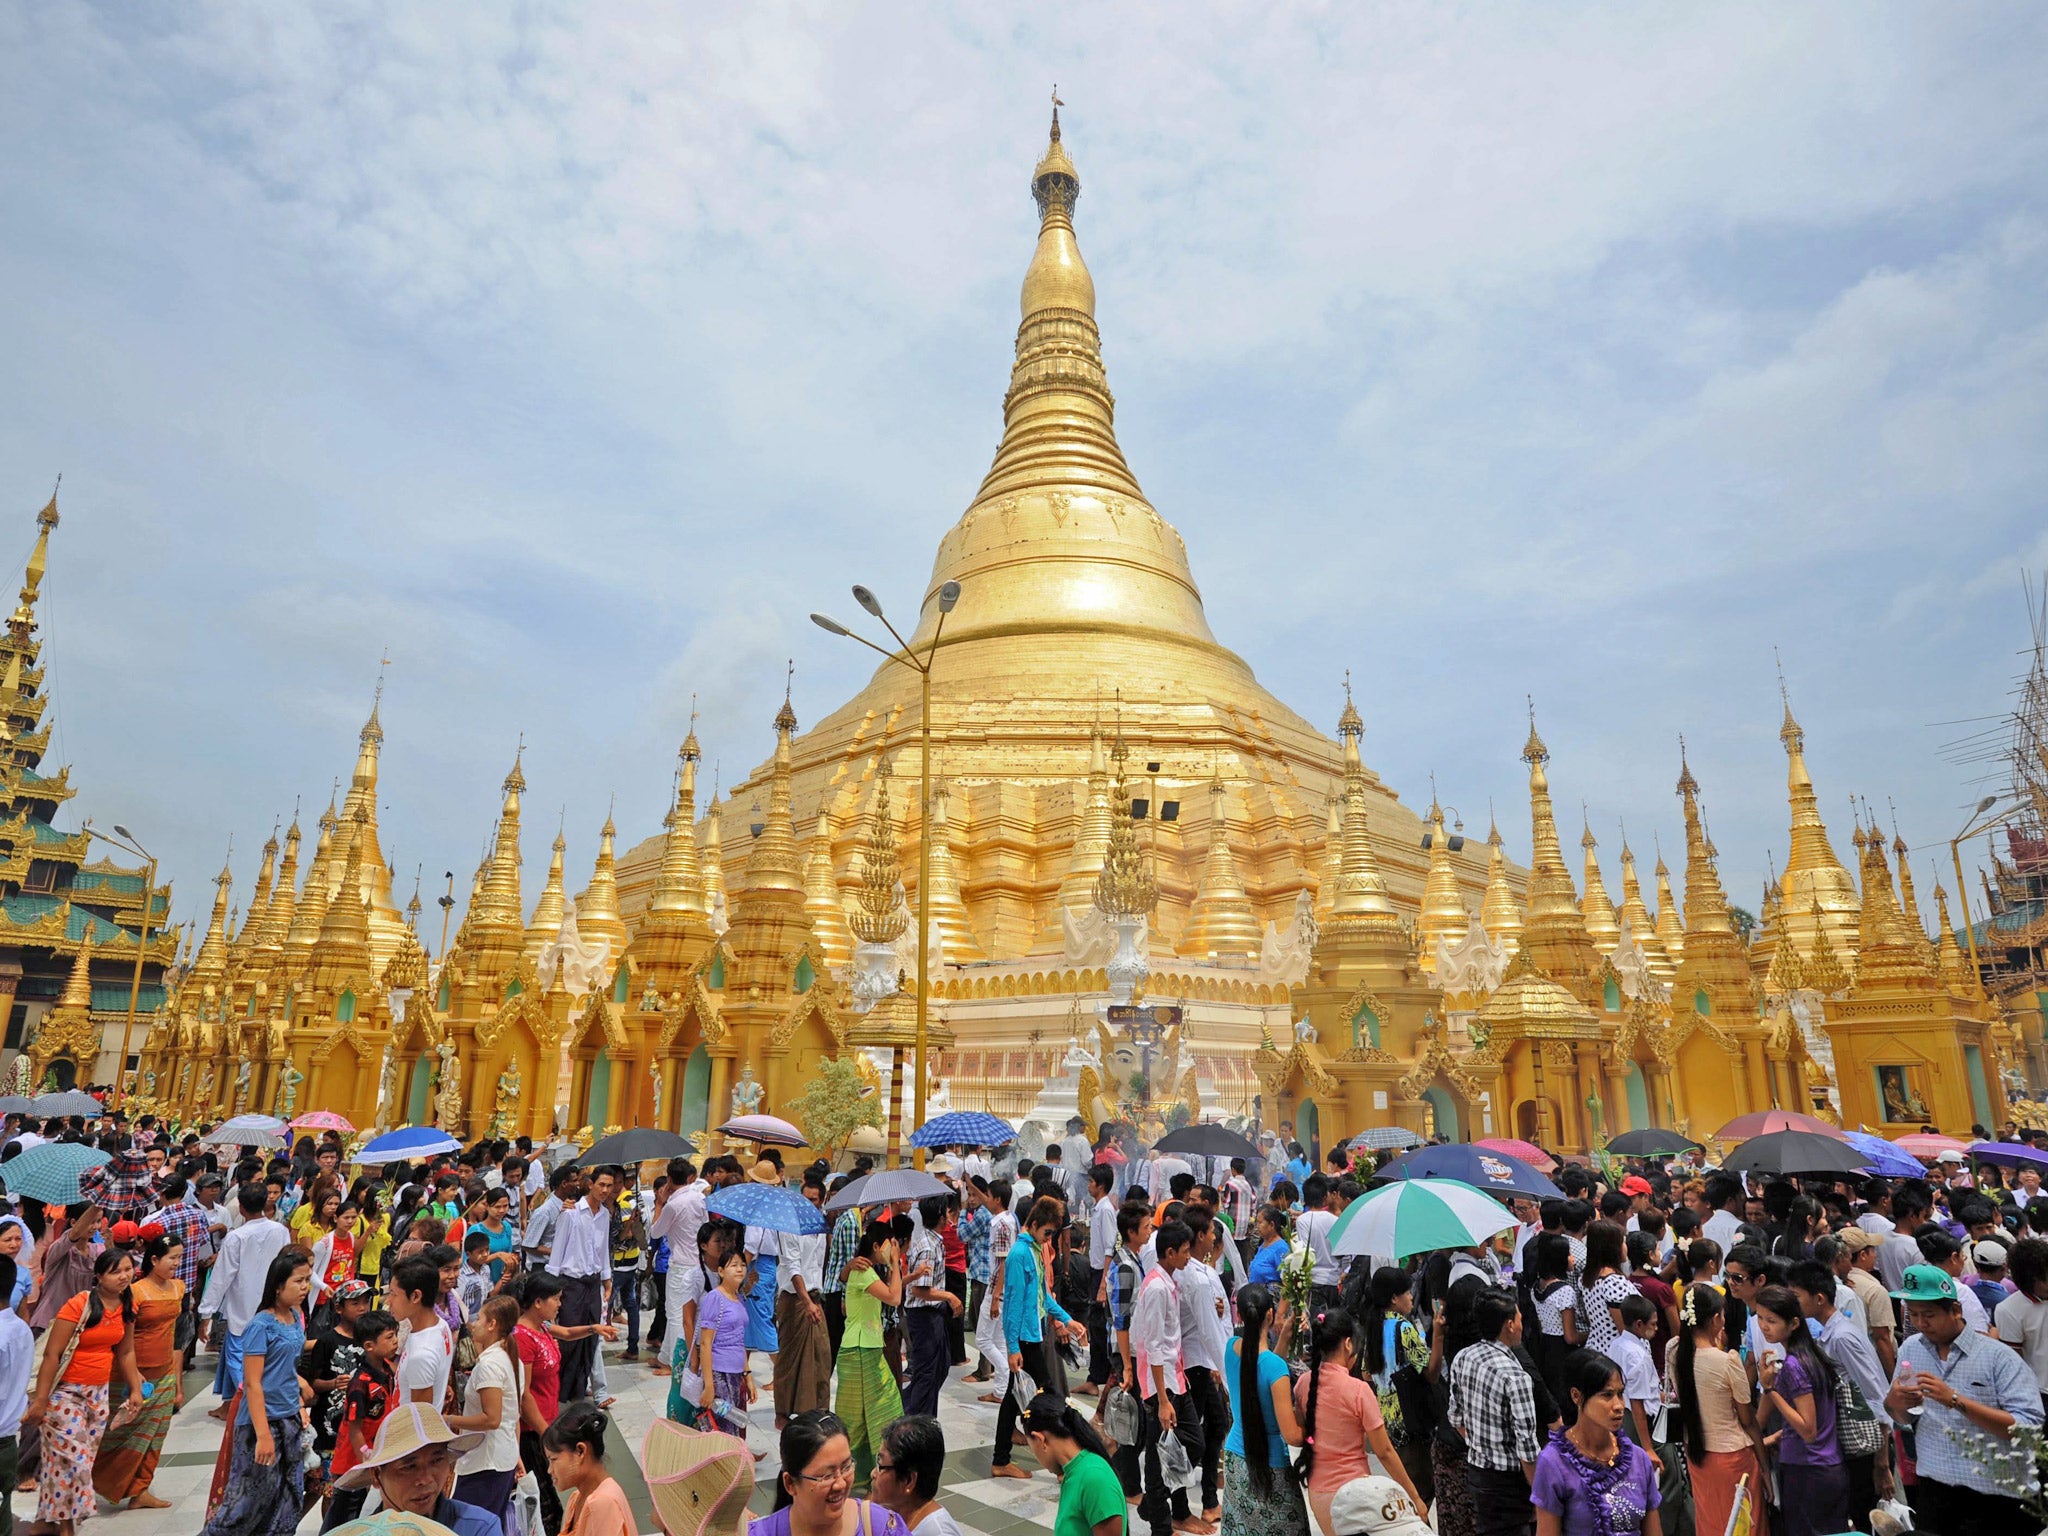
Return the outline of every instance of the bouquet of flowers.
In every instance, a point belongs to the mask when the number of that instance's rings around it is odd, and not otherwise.
[[[1292,1237],[1287,1254],[1280,1261],[1280,1295],[1294,1321],[1294,1331],[1287,1357],[1298,1368],[1305,1368],[1310,1327],[1313,1257],[1303,1236]]]

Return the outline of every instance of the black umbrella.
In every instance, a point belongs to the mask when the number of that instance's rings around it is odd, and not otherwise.
[[[579,1167],[592,1167],[614,1164],[628,1166],[651,1161],[663,1161],[695,1152],[695,1145],[690,1139],[675,1132],[656,1128],[635,1128],[614,1133],[599,1139],[575,1161]]]
[[[1674,1156],[1686,1151],[1700,1148],[1701,1144],[1672,1130],[1656,1128],[1625,1131],[1608,1142],[1608,1150],[1622,1156]]]
[[[1868,1154],[1838,1138],[1805,1131],[1791,1130],[1768,1133],[1748,1140],[1723,1162],[1726,1171],[1786,1174],[1846,1173],[1860,1171],[1868,1160]]]
[[[1241,1134],[1221,1125],[1210,1123],[1202,1123],[1185,1126],[1167,1133],[1154,1146],[1159,1153],[1224,1158],[1255,1159],[1262,1155],[1257,1146]]]

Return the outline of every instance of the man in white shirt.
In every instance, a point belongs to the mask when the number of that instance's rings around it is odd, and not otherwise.
[[[2021,1163],[2016,1170],[2016,1183],[2011,1192],[2012,1203],[2023,1210],[2043,1198],[2041,1168],[2031,1163]]]
[[[1061,1140],[1062,1164],[1068,1187],[1070,1207],[1077,1211],[1083,1208],[1089,1186],[1089,1172],[1094,1160],[1093,1148],[1086,1133],[1085,1121],[1080,1116],[1072,1116],[1067,1121],[1066,1134]]]
[[[1326,1209],[1330,1185],[1327,1175],[1318,1172],[1307,1177],[1303,1190],[1304,1211],[1295,1222],[1296,1233],[1303,1238],[1312,1260],[1311,1281],[1311,1297],[1324,1307],[1337,1305],[1341,1271],[1332,1253],[1330,1234],[1338,1219]]]
[[[264,1282],[272,1260],[286,1247],[291,1237],[284,1225],[264,1214],[269,1190],[261,1183],[245,1186],[238,1196],[243,1223],[223,1239],[199,1313],[201,1318],[220,1318],[215,1334],[221,1355],[214,1388],[223,1401],[212,1415],[225,1418],[226,1401],[242,1383],[242,1335],[259,1309]]]
[[[1228,1306],[1216,1261],[1237,1255],[1221,1223],[1213,1217],[1194,1230],[1189,1261],[1176,1277],[1180,1286],[1181,1350],[1189,1404],[1202,1426],[1205,1452],[1202,1462],[1202,1501],[1200,1518],[1207,1523],[1220,1519],[1218,1478],[1222,1449],[1231,1425],[1225,1379],[1225,1345],[1230,1333]]]
[[[681,1293],[685,1276],[696,1261],[698,1237],[709,1214],[705,1202],[711,1187],[697,1177],[697,1168],[687,1157],[671,1158],[667,1170],[672,1190],[649,1228],[649,1242],[666,1240],[669,1247],[669,1264],[664,1291],[664,1309],[673,1338],[682,1337],[676,1330],[682,1303]],[[666,1351],[673,1357],[673,1347]]]
[[[1167,1222],[1155,1233],[1157,1262],[1140,1286],[1129,1329],[1142,1406],[1141,1447],[1143,1494],[1139,1504],[1138,1515],[1150,1524],[1153,1536],[1171,1536],[1173,1524],[1189,1522],[1191,1515],[1185,1488],[1176,1483],[1169,1487],[1161,1468],[1159,1446],[1163,1436],[1174,1433],[1180,1412],[1192,1413],[1182,1359],[1183,1337],[1180,1286],[1176,1278],[1191,1256],[1191,1232],[1183,1222]]]
[[[1730,1175],[1716,1174],[1706,1182],[1704,1197],[1712,1212],[1702,1220],[1701,1235],[1716,1241],[1725,1255],[1741,1242],[1742,1209],[1744,1204],[1744,1192],[1740,1181]]]
[[[982,1310],[976,1321],[977,1352],[990,1369],[989,1389],[980,1400],[1001,1405],[1009,1383],[1008,1354],[1003,1342],[1002,1301],[1007,1256],[1020,1231],[1017,1219],[1007,1207],[1008,1182],[999,1178],[992,1183],[986,1196],[981,1197],[992,1218],[989,1239],[992,1278],[984,1293]],[[1090,1323],[1091,1341],[1098,1327]],[[1112,1246],[1114,1241],[1114,1214],[1112,1210]]]
[[[591,1171],[584,1197],[565,1207],[557,1220],[547,1268],[565,1282],[558,1321],[565,1327],[600,1324],[606,1319],[607,1292],[611,1275],[610,1221],[612,1205],[621,1171],[608,1164]],[[562,1345],[561,1400],[566,1403],[588,1395],[593,1361],[599,1345],[594,1334]]]
[[[971,1183],[977,1177],[985,1182],[991,1177],[989,1159],[984,1148],[973,1148],[968,1150],[962,1160],[961,1177],[963,1181]]]
[[[1185,1174],[1192,1178],[1194,1174],[1193,1166],[1184,1158],[1170,1154],[1160,1155],[1155,1153],[1150,1169],[1150,1195],[1155,1207],[1163,1205],[1173,1197],[1171,1189],[1172,1180],[1178,1175]]]
[[[439,1272],[425,1255],[417,1255],[400,1262],[393,1271],[388,1307],[401,1326],[401,1353],[396,1369],[395,1391],[398,1402],[418,1402],[439,1412],[445,1404],[451,1375],[455,1340],[435,1308],[439,1293]]]
[[[773,1369],[773,1390],[777,1427],[780,1431],[791,1415],[828,1409],[833,1366],[820,1294],[829,1233],[822,1229],[816,1234],[786,1234],[781,1237],[775,1308],[777,1345]],[[825,1193],[822,1175],[806,1174],[802,1190],[804,1198],[822,1211]]]

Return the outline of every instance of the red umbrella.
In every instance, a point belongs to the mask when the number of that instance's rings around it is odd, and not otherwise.
[[[1745,1140],[1761,1135],[1790,1130],[1803,1131],[1845,1139],[1840,1129],[1812,1116],[1784,1109],[1773,1109],[1739,1116],[1713,1133],[1716,1139],[1727,1141]]]
[[[1897,1148],[1919,1159],[1930,1161],[1949,1151],[1968,1154],[1969,1144],[1956,1138],[1936,1133],[1910,1133],[1897,1138],[1892,1142]]]

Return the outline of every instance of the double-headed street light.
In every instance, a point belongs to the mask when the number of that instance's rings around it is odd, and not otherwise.
[[[127,1095],[128,1073],[127,1058],[139,1001],[139,993],[154,904],[157,863],[155,856],[144,849],[126,827],[116,824],[113,829],[116,836],[110,837],[87,825],[89,836],[144,859],[147,865],[143,886],[143,910],[120,1053],[117,1065],[114,1102],[118,1107]]]
[[[858,642],[889,660],[918,672],[921,684],[919,862],[917,917],[917,993],[915,1003],[914,1110],[917,1126],[925,1124],[927,1107],[928,954],[930,919],[930,810],[931,684],[932,666],[945,621],[958,602],[961,590],[959,581],[949,580],[937,591],[938,614],[930,642],[919,654],[893,627],[871,589],[855,584],[851,593],[862,608],[886,627],[899,648],[890,652],[822,613],[812,613],[812,621],[827,632]],[[924,1149],[917,1149],[915,1160],[919,1167],[924,1163]],[[892,1113],[900,1114],[900,1106],[892,1106]]]

